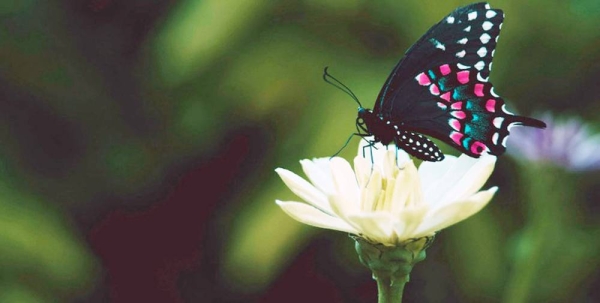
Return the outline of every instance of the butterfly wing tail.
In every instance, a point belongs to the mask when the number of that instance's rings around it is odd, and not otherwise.
[[[515,125],[519,125],[531,127],[539,128],[541,129],[546,128],[546,124],[542,121],[534,118],[522,116],[509,116],[510,122],[510,123],[514,123]]]

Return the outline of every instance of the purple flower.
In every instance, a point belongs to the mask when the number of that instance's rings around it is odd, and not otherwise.
[[[508,140],[508,153],[517,158],[524,159],[535,162],[549,162],[571,171],[584,171],[600,169],[600,134],[591,135],[588,126],[584,124],[581,119],[574,117],[566,119],[556,119],[551,114],[547,113],[540,117],[547,125],[547,129],[521,128],[516,128],[512,130],[511,135]]]

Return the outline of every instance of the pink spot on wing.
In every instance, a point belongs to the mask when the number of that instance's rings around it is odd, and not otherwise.
[[[461,143],[461,139],[462,139],[464,135],[462,133],[456,132],[453,131],[450,135],[450,137],[458,146],[462,145]]]
[[[474,141],[470,148],[471,152],[474,154],[480,155],[481,154],[487,149],[487,146],[481,142],[477,141]]]
[[[474,93],[475,95],[480,97],[484,96],[483,91],[483,89],[484,85],[480,83],[476,84],[475,83],[474,89]]]
[[[436,84],[432,84],[430,87],[430,90],[431,94],[435,95],[439,95],[440,93],[438,86]]]
[[[452,114],[451,115],[459,119],[465,119],[466,117],[466,116],[465,112],[461,111],[454,111],[450,113]]]
[[[445,110],[447,109],[447,105],[441,102],[437,102],[437,106],[442,109]]]
[[[461,122],[456,119],[450,119],[449,122],[449,124],[454,130],[459,131],[461,130]]]
[[[449,92],[445,92],[447,93],[442,94],[440,97],[445,100],[449,102],[451,97],[451,93]]]
[[[469,82],[469,76],[470,72],[465,70],[466,71],[461,71],[456,74],[457,75],[457,79],[461,84],[465,84]]]
[[[463,104],[463,102],[456,102],[451,105],[451,109],[453,109],[458,110],[462,108]]]
[[[417,80],[420,85],[425,86],[431,84],[431,81],[429,77],[423,73],[421,73],[417,75],[415,79]]]
[[[442,74],[443,75],[448,75],[451,71],[450,66],[448,64],[444,64],[439,67],[440,71]]]
[[[488,99],[486,103],[486,110],[489,112],[495,112],[496,100],[494,99]]]

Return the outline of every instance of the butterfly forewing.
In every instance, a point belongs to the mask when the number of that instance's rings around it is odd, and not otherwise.
[[[504,18],[504,14],[501,10],[491,9],[487,3],[475,3],[455,10],[435,25],[412,46],[396,66],[386,81],[378,96],[374,111],[383,115],[388,115],[395,99],[399,98],[403,91],[406,84],[413,79],[416,74],[429,70],[444,64],[458,64],[464,68],[476,68],[480,73],[480,79],[488,79],[489,73],[497,41]],[[411,103],[419,100],[412,100]]]

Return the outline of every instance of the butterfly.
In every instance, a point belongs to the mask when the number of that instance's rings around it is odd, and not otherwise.
[[[372,110],[362,107],[355,96],[350,92],[359,105],[356,123],[358,135],[363,137],[372,136],[371,145],[380,142],[385,145],[394,144],[416,158],[427,161],[442,161],[445,155],[426,135],[439,139],[463,153],[476,158],[485,152],[498,156],[505,152],[510,127],[517,125],[545,128],[545,122],[533,118],[514,115],[506,110],[504,100],[494,92],[492,84],[488,81],[495,49],[504,17],[502,10],[490,8],[489,4],[482,2],[457,8],[435,25],[407,50],[404,56],[394,68],[382,87]],[[350,91],[335,78],[331,77],[345,88]],[[326,69],[324,79],[328,75]]]

